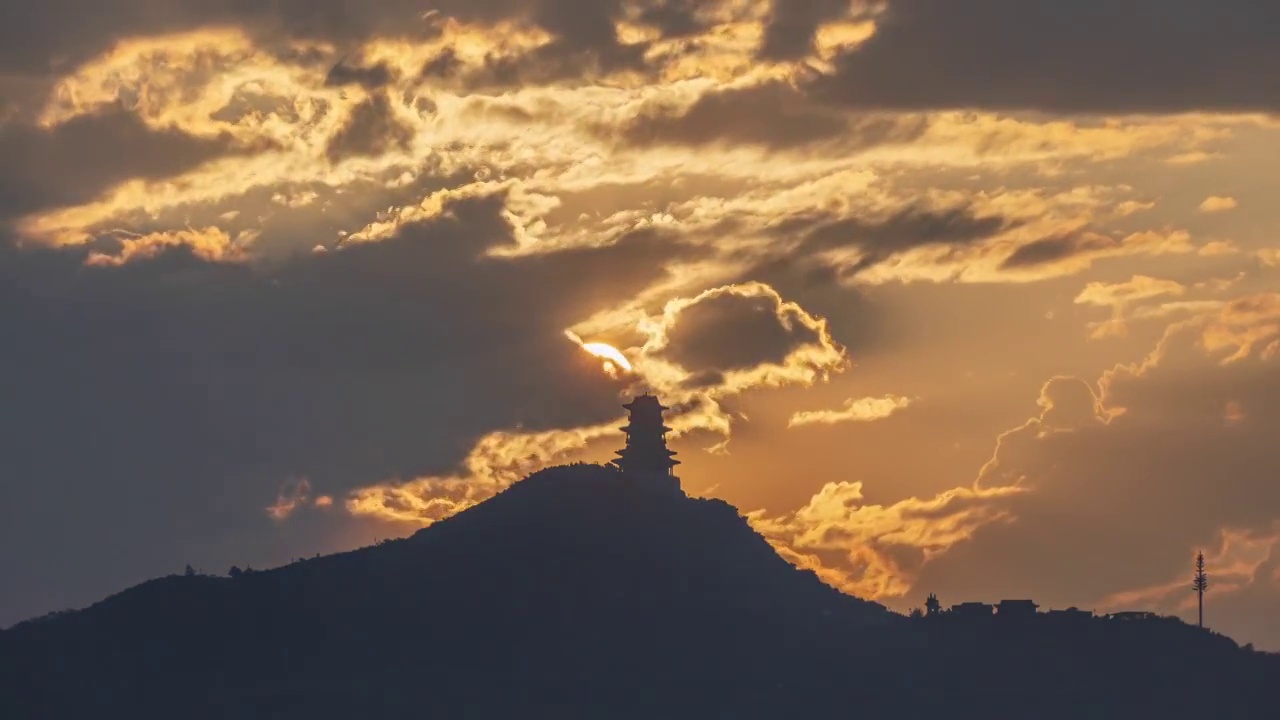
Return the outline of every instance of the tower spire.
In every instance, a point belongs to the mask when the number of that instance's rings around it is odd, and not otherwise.
[[[1205,571],[1205,562],[1203,552],[1199,552],[1196,558],[1192,589],[1197,593],[1198,603],[1198,626],[1203,628],[1203,609],[1204,605],[1203,600],[1205,591],[1208,589],[1208,577]]]

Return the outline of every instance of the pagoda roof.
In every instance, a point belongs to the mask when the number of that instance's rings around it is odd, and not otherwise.
[[[656,408],[660,410],[668,410],[669,408],[662,405],[658,398],[654,395],[646,393],[635,397],[630,403],[622,405],[623,409],[632,410],[642,408]]]
[[[624,463],[631,460],[637,460],[641,461],[645,460],[645,453],[630,453],[625,450],[614,451],[619,456],[618,459]],[[683,463],[673,457],[676,453],[672,451],[668,451],[666,459],[653,459],[667,466],[674,466]]]
[[[636,455],[642,455],[656,453],[660,451],[670,456],[678,455],[677,451],[664,448],[637,448],[634,446],[631,446],[615,451],[615,453],[621,456]]]

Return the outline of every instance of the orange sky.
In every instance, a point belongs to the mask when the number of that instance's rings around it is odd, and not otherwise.
[[[0,366],[18,387],[0,449],[15,465],[0,481],[0,570],[17,590],[0,601],[0,623],[92,599],[182,565],[265,565],[406,533],[478,501],[545,464],[610,458],[627,394],[653,388],[671,406],[685,489],[734,502],[783,553],[850,591],[904,610],[935,591],[945,603],[1030,596],[1046,607],[1158,610],[1192,617],[1191,558],[1203,549],[1216,579],[1207,600],[1207,622],[1242,641],[1280,649],[1280,454],[1274,435],[1280,424],[1280,208],[1269,197],[1280,152],[1280,87],[1256,60],[1280,59],[1276,10],[1255,3],[1141,0],[1125,15],[1104,2],[996,1],[960,14],[947,0],[569,0],[441,2],[430,12],[409,1],[283,3],[247,12],[241,4],[124,0],[116,13],[31,14],[0,56],[0,316],[16,349]],[[634,369],[604,368],[578,344],[609,343]],[[28,553],[31,533],[51,539]]]

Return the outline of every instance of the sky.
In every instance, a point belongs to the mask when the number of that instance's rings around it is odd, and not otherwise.
[[[2,0],[0,33],[0,625],[94,600],[188,564],[211,573],[277,564],[408,534],[489,497],[541,466],[611,458],[629,395],[651,389],[667,403],[685,490],[734,503],[784,556],[847,591],[905,612],[935,592],[944,604],[1032,597],[1045,609],[1152,610],[1194,620],[1193,556],[1204,551],[1210,576],[1205,623],[1243,642],[1280,650],[1280,205],[1271,196],[1280,155],[1280,5],[1246,0],[506,0]],[[631,369],[583,349],[593,342],[617,348]]]

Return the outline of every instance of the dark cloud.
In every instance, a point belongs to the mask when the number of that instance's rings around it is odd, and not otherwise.
[[[345,61],[340,61],[331,68],[326,78],[325,85],[330,86],[358,85],[368,89],[377,89],[385,86],[394,80],[394,74],[386,63],[379,63],[368,67],[350,64]]]
[[[1018,269],[1050,264],[1078,255],[1101,251],[1121,246],[1123,242],[1095,234],[1072,234],[1042,239],[1021,246],[1001,264],[1006,269]]]
[[[799,239],[784,256],[772,259],[769,266],[785,266],[793,282],[801,278],[809,285],[839,283],[911,249],[930,246],[962,246],[980,242],[1016,225],[1015,221],[996,215],[980,215],[970,206],[936,210],[908,207],[882,220],[868,220],[857,217],[834,217],[826,213],[801,214],[782,219],[770,228],[771,234],[781,239]],[[852,265],[833,266],[819,254],[839,248],[858,248],[862,256]]]
[[[608,57],[620,49],[614,23],[619,14],[621,3],[616,0],[546,0],[534,4],[532,14],[535,21],[561,40],[579,48],[596,50]]]
[[[695,12],[697,3],[692,0],[536,0],[532,2],[508,0],[506,12],[511,16],[526,12],[528,17],[555,36],[553,51],[569,58],[584,51],[590,51],[603,68],[610,69],[629,67],[638,68],[643,66],[643,54],[647,44],[623,45],[618,38],[615,23],[624,17],[624,11],[635,11],[640,22],[658,30],[661,35],[671,37],[683,36],[703,27]],[[465,0],[454,0],[462,7],[445,9],[445,13],[457,13],[471,4]]]
[[[955,108],[1026,109],[1073,112],[1171,112],[1197,110],[1274,110],[1280,107],[1280,77],[1266,69],[1280,66],[1280,5],[1250,0],[1083,0],[1068,3],[1055,0],[984,0],[959,4],[951,0],[891,0],[872,40],[840,57],[835,74],[819,79],[812,88],[819,96],[863,109],[872,107],[904,109]]]
[[[700,0],[650,0],[642,4],[639,18],[642,23],[658,29],[664,37],[675,38],[694,34],[706,28],[706,23],[699,19],[696,12]]]
[[[762,57],[777,60],[793,60],[802,58],[810,53],[816,31],[823,23],[843,17],[848,12],[850,4],[848,0],[772,0],[771,11],[765,27],[765,34],[758,52]]]
[[[904,209],[884,220],[871,222],[858,218],[846,218],[821,224],[808,233],[804,240],[804,248],[813,252],[842,247],[857,246],[878,262],[898,253],[915,248],[933,245],[962,245],[985,240],[1013,225],[1007,218],[992,215],[980,216],[970,207],[959,207],[934,211],[911,207]]]
[[[306,477],[316,494],[333,494],[385,479],[451,471],[480,435],[499,429],[545,429],[606,420],[617,415],[617,386],[561,331],[597,310],[624,300],[659,277],[673,246],[650,241],[515,260],[489,259],[485,249],[513,241],[498,197],[452,202],[446,218],[408,227],[392,240],[289,260],[272,268],[206,263],[181,250],[114,268],[83,267],[81,251],[0,249],[0,324],[7,336],[0,371],[7,389],[0,421],[0,451],[7,480],[0,489],[0,563],[9,582],[31,594],[0,603],[1,624],[56,605],[80,603],[118,587],[127,578],[141,578],[181,566],[182,558],[234,543],[262,551],[275,538],[264,509],[288,477]]]
[[[831,265],[816,261],[811,258],[788,254],[763,261],[740,277],[739,281],[757,280],[776,288],[786,297],[793,297],[799,292],[835,288],[843,290],[840,286],[839,269]],[[808,303],[800,303],[807,307]]]
[[[229,137],[198,138],[176,130],[155,130],[148,127],[134,114],[119,108],[111,108],[96,114],[79,116],[51,129],[17,123],[0,126],[0,219],[11,218],[43,209],[78,204],[89,201],[114,185],[129,179],[154,179],[173,176],[214,158],[249,149],[236,147]]]
[[[886,309],[876,303],[861,289],[842,284],[837,267],[807,257],[788,254],[759,263],[734,280],[738,283],[756,281],[773,287],[779,294],[818,316],[827,319],[830,336],[855,358],[886,351],[897,342],[896,335],[899,331]]]
[[[761,85],[708,92],[683,111],[655,108],[645,112],[625,126],[621,132],[627,142],[637,145],[659,144],[702,145],[717,143],[756,144],[768,147],[785,148],[838,139],[843,150],[850,151],[883,144],[907,142],[919,138],[928,127],[925,122],[907,118],[856,116],[815,105],[793,87],[783,83],[769,83]]]
[[[379,93],[363,101],[353,109],[347,121],[329,141],[326,152],[330,160],[334,162],[354,156],[378,156],[394,149],[401,150],[407,148],[412,140],[414,131],[410,125],[396,115],[387,93]]]
[[[535,48],[520,55],[504,56],[491,55],[486,57],[483,66],[460,74],[451,60],[452,49],[448,49],[424,65],[422,72],[424,76],[448,79],[468,92],[497,92],[530,85],[544,85],[572,79],[590,78],[609,72],[624,69],[639,70],[643,68],[644,46],[611,46],[603,48],[581,48],[564,41],[557,41]]]
[[[453,48],[446,48],[437,55],[424,63],[419,75],[424,78],[452,78],[462,66],[462,62]]]
[[[801,320],[794,309],[781,307],[777,297],[770,295],[723,293],[703,298],[682,310],[668,334],[669,346],[665,355],[700,378],[711,378],[718,372],[748,369],[764,364],[780,364],[794,351],[802,346],[822,344],[822,337],[817,330]]]
[[[717,387],[723,385],[726,379],[725,374],[717,370],[707,370],[693,375],[686,379],[682,384],[685,388],[698,390]]]
[[[860,272],[891,259],[896,254],[918,247],[934,245],[963,245],[981,242],[1016,223],[1004,217],[978,214],[974,209],[965,207],[937,210],[910,207],[879,221],[819,213],[797,215],[783,219],[769,227],[771,235],[787,242],[784,251],[758,261],[733,282],[759,281],[776,289],[782,296],[828,320],[831,335],[855,357],[885,350],[901,341],[901,330],[880,306],[849,281]],[[851,265],[837,265],[820,254],[837,248],[859,248],[863,256]],[[757,258],[744,256],[736,259],[745,261]]]

